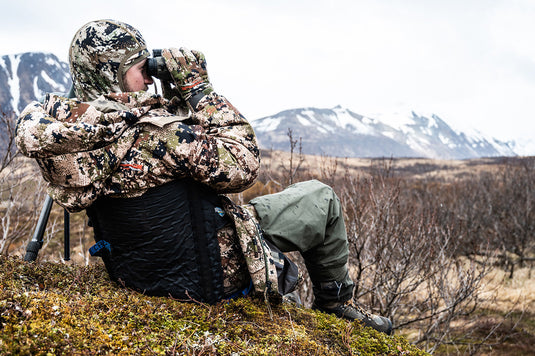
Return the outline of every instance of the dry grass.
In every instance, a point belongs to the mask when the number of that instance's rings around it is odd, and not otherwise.
[[[513,159],[500,157],[494,158],[484,158],[465,160],[446,160],[419,158],[341,158],[312,155],[301,155],[303,162],[301,166],[301,171],[307,171],[312,174],[321,175],[322,171],[329,170],[334,173],[356,175],[367,175],[374,168],[390,164],[398,174],[409,176],[416,179],[422,179],[437,178],[445,180],[450,180],[477,175],[483,172],[495,172],[505,167]],[[280,151],[263,151],[262,156],[263,172],[269,171],[282,172],[291,158],[291,153]],[[294,161],[300,156],[294,153]]]
[[[309,156],[277,151],[263,152],[262,167],[259,182],[245,192],[231,196],[236,201],[242,203],[257,195],[273,193],[283,189],[289,183],[288,176],[293,175],[294,181],[315,178],[331,185],[340,185],[343,177],[371,177],[381,170],[391,170],[398,178],[417,181],[435,181],[439,184],[457,182],[486,173],[495,173],[505,170],[515,159],[498,158],[469,160],[393,159],[366,159],[350,158],[344,159],[320,156]],[[485,345],[478,349],[478,354],[498,355],[517,354],[526,354],[526,345],[535,343],[535,326],[533,322],[535,314],[535,285],[532,264],[516,269],[513,279],[499,266],[494,267],[484,278],[476,313],[453,321],[450,326],[452,335],[469,335],[470,340],[479,339],[483,340],[490,334],[489,338],[485,340]],[[44,260],[77,265],[88,265],[101,264],[100,259],[89,258],[87,251],[92,244],[92,230],[87,225],[85,213],[71,214],[71,261],[63,262],[63,233],[61,225],[47,232],[46,238],[49,243],[40,252],[40,259]],[[4,178],[11,176],[24,177],[21,186],[33,185],[36,180],[35,165],[27,158],[16,158],[16,170],[2,172]],[[438,350],[438,354],[470,354],[467,350],[457,346],[449,348],[447,346]],[[24,255],[25,240],[19,240],[11,246],[10,255]],[[408,328],[400,331],[412,341],[418,338],[418,330]],[[55,204],[51,216],[61,224],[63,211]],[[291,160],[298,169],[289,173],[289,164]],[[29,241],[33,231],[29,230],[25,232]],[[474,325],[478,327],[478,332],[473,334]],[[0,212],[5,201],[0,201]]]
[[[508,273],[499,268],[495,268],[486,276],[487,294],[495,293],[496,300],[491,303],[483,304],[482,307],[495,310],[504,313],[510,311],[523,312],[535,315],[535,271],[532,265],[517,269],[513,279],[508,278]],[[490,300],[492,298],[485,298]]]
[[[414,183],[403,184],[403,188],[431,189],[423,191],[428,193],[446,188],[452,190],[463,186],[468,181],[475,188],[477,183],[488,184],[486,193],[491,194],[495,178],[480,178],[484,177],[500,177],[510,179],[501,181],[503,185],[497,187],[509,189],[515,184],[515,169],[520,168],[519,172],[527,172],[521,168],[532,167],[532,158],[514,158],[487,158],[467,160],[397,159],[363,159],[353,158],[343,159],[274,151],[263,155],[263,175],[260,179],[263,183],[252,188],[252,195],[270,193],[290,182],[286,179],[289,172],[290,161],[300,169],[293,171],[295,181],[311,178],[317,178],[331,185],[343,186],[342,176],[359,177],[364,180],[386,171],[388,176]],[[513,278],[505,271],[499,260],[487,261],[489,267],[496,263],[484,277],[477,291],[478,295],[474,303],[465,305],[468,311],[471,304],[476,309],[463,317],[461,314],[449,324],[448,338],[442,340],[443,345],[434,352],[441,354],[529,355],[528,346],[535,342],[535,287],[533,271],[533,260],[529,261],[522,268],[516,266]],[[412,325],[400,330],[411,340],[417,340],[422,333]],[[494,227],[486,224],[498,223],[497,221],[477,221],[469,227],[492,232]],[[470,199],[478,199],[477,195],[468,197],[460,195],[452,197],[451,204],[463,203],[468,208],[471,203]],[[425,284],[410,297],[422,300],[425,296]],[[443,199],[444,197],[422,195],[422,199]],[[507,206],[507,200],[492,202]],[[481,199],[480,205],[485,208],[485,200]],[[450,276],[453,284],[456,276]],[[417,182],[428,182],[425,186]],[[531,234],[531,245],[535,237]],[[477,216],[468,216],[468,222],[472,218]],[[493,209],[502,207],[496,204]]]

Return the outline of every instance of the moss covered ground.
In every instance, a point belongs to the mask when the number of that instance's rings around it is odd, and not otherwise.
[[[262,298],[243,298],[210,306],[192,302],[183,302],[163,297],[150,297],[118,286],[109,279],[102,265],[83,266],[54,263],[27,263],[12,257],[0,257],[0,355],[97,355],[102,354],[125,355],[295,355],[425,355],[401,336],[386,336],[356,322],[351,323],[332,316],[287,304],[271,305],[271,313]]]

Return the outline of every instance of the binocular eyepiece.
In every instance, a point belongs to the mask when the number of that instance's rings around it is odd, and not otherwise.
[[[165,64],[164,58],[162,56],[162,49],[153,49],[153,57],[148,58],[146,63],[147,69],[147,74],[153,77],[155,77],[161,80],[171,82],[172,78]]]

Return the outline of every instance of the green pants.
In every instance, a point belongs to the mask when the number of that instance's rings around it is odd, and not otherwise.
[[[312,282],[316,287],[322,283],[334,281],[343,282],[345,286],[352,287],[353,283],[349,277],[347,265],[348,257],[348,241],[340,202],[332,188],[316,180],[312,180],[295,184],[278,193],[255,198],[250,202],[255,208],[259,217],[259,222],[264,234],[265,238],[269,240],[283,252],[299,251],[303,257]]]

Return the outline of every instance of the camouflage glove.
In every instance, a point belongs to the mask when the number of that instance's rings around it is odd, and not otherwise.
[[[185,102],[180,93],[178,88],[167,81],[161,80],[162,94],[165,99],[167,99],[167,104],[164,106],[167,111],[176,115],[187,115],[189,109],[186,102]]]
[[[209,81],[206,66],[206,61],[204,56],[201,52],[195,51],[191,51],[183,47],[179,49],[173,48],[162,50],[162,57],[164,57],[167,68],[174,80],[175,84],[179,89],[182,96],[194,109],[199,101],[206,95],[213,91],[212,85]]]

